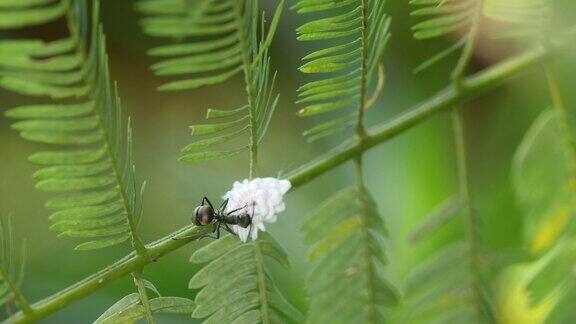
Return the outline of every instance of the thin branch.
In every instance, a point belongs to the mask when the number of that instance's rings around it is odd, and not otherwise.
[[[146,288],[144,281],[142,277],[143,267],[131,273],[134,279],[134,282],[137,287],[138,292],[140,297],[140,300],[145,310],[147,320],[148,324],[156,324],[151,310],[147,293]]]
[[[250,126],[250,166],[249,177],[252,178],[256,175],[257,169],[258,143],[256,107],[254,102],[255,98],[255,92],[253,86],[252,63],[252,46],[258,46],[255,44],[250,45],[250,39],[249,34],[251,31],[246,29],[246,18],[244,12],[246,10],[245,6],[250,5],[246,0],[236,0],[235,10],[236,12],[236,24],[238,25],[239,41],[242,53],[244,77],[245,81],[245,86],[249,110]],[[248,17],[249,19],[253,17]]]
[[[549,57],[551,49],[556,49],[568,45],[576,33],[576,28],[562,39],[556,40],[548,50],[541,46],[507,60],[473,76],[463,80],[463,91],[457,92],[452,85],[443,90],[390,121],[382,123],[369,129],[363,146],[352,140],[347,141],[328,154],[291,172],[288,177],[294,188],[300,187],[326,172],[359,155],[364,151],[369,149],[394,137],[404,131],[422,123],[436,114],[464,101],[470,100],[487,91],[500,85],[505,81],[534,66]],[[32,314],[17,313],[4,321],[8,323],[20,323],[37,321],[83,298],[103,287],[110,282],[130,274],[131,272],[156,260],[164,255],[172,252],[199,238],[203,234],[211,231],[210,226],[201,228],[189,225],[173,233],[147,245],[150,257],[146,258],[132,253],[109,266],[81,281],[57,293],[31,305]],[[189,237],[187,239],[173,240],[173,237]]]

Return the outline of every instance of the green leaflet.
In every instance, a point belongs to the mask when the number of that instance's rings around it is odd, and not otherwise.
[[[6,117],[17,119],[34,119],[32,118],[41,119],[65,118],[85,116],[93,111],[94,107],[94,102],[87,102],[87,103],[64,105],[42,105],[24,106],[10,109],[5,112]]]
[[[368,195],[365,209],[361,208],[357,188],[349,187],[339,192],[318,206],[311,214],[302,227],[306,243],[310,245],[307,257],[315,263],[313,269],[307,276],[307,290],[310,296],[310,308],[308,320],[315,323],[382,322],[385,309],[396,305],[399,297],[396,289],[384,276],[385,253],[383,247],[385,228],[382,220],[378,214],[373,199]],[[363,209],[368,213],[363,214]]]
[[[16,5],[15,1],[11,0],[6,3],[3,3],[2,7],[9,8],[19,8],[16,10],[4,11],[0,9],[0,30],[5,29],[12,29],[43,24],[60,18],[65,12],[68,5],[68,1],[58,1],[51,4],[47,4],[46,1],[34,1],[23,1]],[[36,5],[41,4],[44,6],[32,8],[28,8]]]
[[[327,11],[333,14],[330,16],[317,18],[304,24],[297,29],[299,41],[322,41],[330,39],[334,40],[330,46],[310,53],[303,58],[304,63],[299,70],[307,74],[322,74],[322,78],[306,83],[298,89],[299,97],[298,103],[307,105],[298,111],[298,116],[309,116],[319,114],[330,114],[327,121],[321,123],[318,127],[304,133],[310,142],[338,133],[349,128],[349,120],[344,121],[337,111],[353,108],[357,112],[361,109],[365,109],[372,88],[388,37],[390,21],[384,10],[384,1],[373,0],[364,2],[356,0],[333,1],[315,0],[301,0],[292,7],[302,13]],[[366,5],[367,17],[363,17],[362,5]],[[374,89],[376,97],[380,90]]]
[[[247,110],[249,107],[247,105],[236,109],[230,110],[225,110],[209,109],[207,110],[206,119],[220,118],[225,117],[230,117],[236,115],[241,112]]]
[[[302,322],[302,317],[299,312],[284,299],[267,273],[261,273],[254,259],[254,253],[261,253],[288,267],[287,257],[281,246],[269,235],[265,233],[255,242],[241,243],[236,236],[228,235],[218,240],[213,241],[194,252],[190,260],[195,263],[208,263],[193,276],[189,284],[189,288],[201,288],[195,299],[197,306],[193,314],[193,318],[207,318],[204,323],[217,323],[238,321],[249,318],[263,321],[263,311],[271,322]],[[264,280],[266,287],[259,287],[260,280]],[[260,289],[266,289],[266,295],[260,295]],[[266,298],[266,308],[262,302],[262,298]]]
[[[38,180],[52,178],[71,178],[84,177],[96,175],[105,172],[112,168],[112,165],[110,161],[102,161],[98,162],[89,164],[67,165],[61,165],[43,168],[37,171],[33,175],[33,177]]]
[[[70,36],[50,42],[20,39],[0,41],[0,87],[22,94],[62,99],[66,99],[65,103],[55,103],[49,102],[17,107],[7,110],[5,115],[19,120],[11,125],[24,138],[31,141],[58,146],[57,149],[32,154],[28,160],[43,167],[34,174],[37,189],[60,194],[46,203],[47,208],[58,210],[49,217],[53,222],[52,229],[58,231],[60,236],[88,239],[95,239],[76,246],[78,250],[96,249],[118,244],[134,237],[130,224],[141,211],[141,194],[137,193],[132,155],[132,131],[130,123],[124,124],[116,91],[110,79],[104,37],[99,21],[99,1],[93,1],[93,10],[88,10],[86,1],[51,1],[46,3],[36,2],[19,3],[16,12],[2,10],[0,5],[0,16],[10,13],[16,17],[22,13],[21,24],[12,27],[30,26],[58,19],[66,19],[70,28]],[[2,20],[0,27],[9,22]],[[34,5],[41,7],[28,8]]]
[[[248,149],[248,147],[246,146],[238,149],[231,150],[227,151],[206,151],[195,153],[184,153],[179,159],[179,161],[184,163],[195,162],[216,160],[228,158],[232,157]]]
[[[119,197],[120,193],[118,188],[112,188],[106,190],[87,193],[77,193],[64,195],[53,198],[46,203],[46,207],[50,209],[65,209],[70,208],[97,205],[111,200]]]

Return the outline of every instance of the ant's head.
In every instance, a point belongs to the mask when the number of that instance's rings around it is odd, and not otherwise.
[[[204,226],[210,224],[213,220],[215,216],[215,213],[213,209],[209,206],[199,206],[195,209],[194,214],[194,216],[193,221],[195,225],[200,226]]]
[[[248,214],[246,213],[242,213],[244,214],[238,215],[238,225],[242,227],[242,228],[246,228],[250,225],[252,221],[252,217]]]

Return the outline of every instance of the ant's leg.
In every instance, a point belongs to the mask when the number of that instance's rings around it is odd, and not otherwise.
[[[228,198],[224,200],[221,205],[219,209],[219,214],[223,214],[228,204],[229,200]]]
[[[212,209],[213,210],[215,210],[209,199],[206,197],[205,196],[202,200],[201,205],[203,206],[205,205],[205,201]]]
[[[211,233],[207,233],[203,234],[199,237],[200,239],[203,238],[207,237],[212,238],[216,238],[214,234],[219,228],[220,227],[220,223],[218,222],[216,222],[215,226]]]
[[[220,227],[221,223],[218,223],[216,226],[215,231],[216,229],[216,234],[215,239],[219,239],[220,237]]]
[[[224,223],[224,226],[225,230],[233,235],[236,235],[236,233],[234,233],[232,229],[227,225],[229,224]]]
[[[247,205],[244,205],[244,206],[233,210],[227,213],[227,215],[230,215],[238,211],[247,207]]]

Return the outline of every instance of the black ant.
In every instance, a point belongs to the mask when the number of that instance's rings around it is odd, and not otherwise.
[[[198,226],[205,226],[214,223],[214,228],[212,232],[213,236],[209,234],[205,234],[200,237],[209,237],[217,239],[220,237],[220,228],[223,226],[226,231],[234,235],[236,235],[232,230],[229,225],[237,225],[243,228],[251,227],[252,223],[252,217],[247,213],[243,213],[236,215],[234,213],[245,208],[245,206],[235,209],[229,212],[225,212],[229,199],[224,200],[217,211],[206,196],[202,200],[201,205],[194,210],[193,223]],[[175,239],[185,239],[189,237],[182,237],[180,238],[172,238]]]

